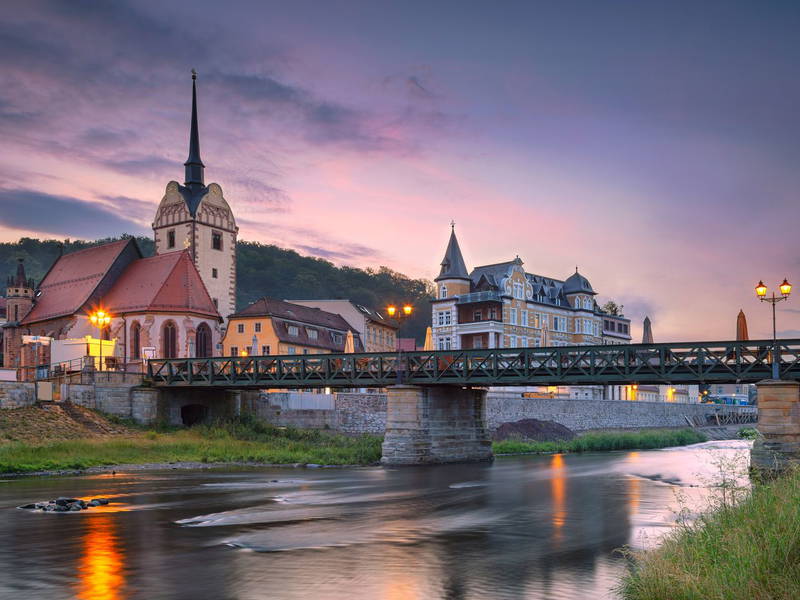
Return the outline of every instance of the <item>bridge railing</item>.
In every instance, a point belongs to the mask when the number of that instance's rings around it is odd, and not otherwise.
[[[386,353],[262,356],[176,359],[156,359],[148,361],[148,378],[156,385],[222,386],[266,388],[360,387],[383,387],[400,381],[411,384],[498,385],[555,385],[649,383],[753,382],[770,377],[774,352],[778,361],[781,378],[800,379],[800,340],[780,340],[774,349],[769,341],[682,342],[678,343],[465,350],[425,351]]]

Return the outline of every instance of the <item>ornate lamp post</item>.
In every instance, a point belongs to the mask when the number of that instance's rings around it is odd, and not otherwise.
[[[792,286],[785,277],[783,281],[779,286],[781,296],[777,296],[773,290],[771,297],[767,297],[767,288],[761,280],[755,288],[757,296],[761,302],[769,302],[772,307],[773,340],[772,361],[772,379],[779,379],[779,363],[776,330],[776,304],[781,301],[787,300],[792,290]]]
[[[103,349],[103,329],[109,325],[111,321],[111,315],[102,310],[98,310],[90,314],[89,318],[91,323],[98,328],[98,334],[100,347],[99,348],[99,358],[100,370],[103,371],[103,361],[102,363],[103,355],[102,351]]]
[[[390,317],[396,319],[398,323],[412,315],[413,311],[413,306],[407,303],[403,305],[401,310],[398,310],[397,306],[393,305],[389,305],[386,310]],[[396,384],[401,385],[403,381],[402,356],[402,350],[399,341],[399,335],[396,339],[397,345],[396,379]]]

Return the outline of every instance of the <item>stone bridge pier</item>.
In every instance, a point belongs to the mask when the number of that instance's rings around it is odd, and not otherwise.
[[[757,383],[758,401],[758,423],[757,428],[764,438],[755,440],[751,453],[751,468],[763,472],[780,472],[792,463],[800,464],[800,382],[789,380],[765,380]]]
[[[418,465],[442,463],[485,461],[493,458],[490,436],[486,424],[486,390],[482,389],[446,385],[428,386],[396,385],[388,388],[386,430],[382,450],[382,463],[386,465]]]

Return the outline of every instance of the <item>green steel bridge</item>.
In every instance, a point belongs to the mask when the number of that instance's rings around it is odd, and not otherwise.
[[[392,386],[399,383],[411,385],[510,386],[734,383],[752,383],[773,377],[776,371],[780,379],[800,380],[800,339],[778,340],[773,348],[773,340],[700,342],[531,348],[428,351],[385,353],[298,355],[170,359],[156,359],[148,361],[147,378],[156,387],[177,387],[263,389],[352,388]]]

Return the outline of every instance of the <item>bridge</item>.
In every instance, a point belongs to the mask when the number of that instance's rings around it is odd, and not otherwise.
[[[794,415],[800,392],[800,339],[773,341],[769,340],[556,347],[422,351],[395,353],[340,354],[157,359],[148,361],[147,380],[164,394],[195,397],[199,394],[240,394],[247,390],[272,389],[344,388],[387,387],[387,414],[382,463],[407,465],[484,460],[492,458],[491,442],[486,425],[486,388],[490,386],[514,386],[739,383],[759,383],[759,426],[772,445],[784,454],[796,452],[800,458],[800,420]]]
[[[301,355],[169,359],[155,359],[148,362],[147,376],[152,385],[172,387],[215,387],[253,389],[282,389],[387,387],[400,384],[424,386],[450,385],[479,387],[492,386],[522,386],[726,383],[753,383],[765,379],[800,379],[800,340],[781,340],[776,345],[773,365],[773,342],[769,340],[755,341],[732,341],[502,349],[426,351],[383,353]],[[777,366],[778,377],[773,377],[773,366]]]

